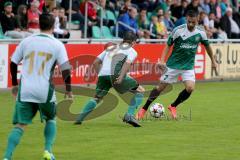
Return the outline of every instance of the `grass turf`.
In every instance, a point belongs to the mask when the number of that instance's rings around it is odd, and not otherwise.
[[[179,114],[188,116],[190,107],[192,111],[192,120],[183,119],[178,121],[158,120],[147,120],[140,123],[144,126],[140,128],[134,128],[121,122],[119,116],[122,116],[127,109],[127,105],[121,99],[117,108],[111,112],[103,116],[93,120],[85,122],[82,126],[76,126],[69,122],[57,119],[58,130],[56,142],[54,146],[54,153],[57,160],[108,160],[112,159],[117,160],[151,160],[155,159],[172,160],[219,160],[240,159],[240,146],[239,144],[240,138],[239,134],[240,130],[239,120],[240,120],[239,114],[240,82],[211,82],[207,83],[197,83],[195,91],[189,100],[188,100],[177,109]],[[36,116],[33,124],[28,127],[21,141],[14,154],[13,160],[28,160],[32,159],[36,160],[42,157],[44,141],[43,136],[43,125],[40,123],[39,116]],[[12,113],[14,109],[14,100],[10,95],[10,91],[0,91],[0,98],[1,109],[0,114],[0,156],[2,156],[7,142],[7,137],[12,127],[11,123]],[[165,107],[174,100],[183,87],[182,84],[175,84],[173,91],[155,101],[163,103]],[[71,110],[77,113],[89,98],[81,97],[75,97],[75,101]],[[151,90],[152,86],[147,86],[147,90]],[[58,99],[62,99],[63,95],[58,95]]]

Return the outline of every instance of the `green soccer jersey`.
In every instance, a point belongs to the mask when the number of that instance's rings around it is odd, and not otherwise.
[[[183,24],[183,25],[176,27],[168,38],[167,45],[170,46],[174,44],[171,56],[168,59],[167,63],[167,67],[174,69],[185,70],[190,70],[194,68],[195,55],[197,51],[198,45],[201,42],[204,46],[208,46],[209,44],[205,30],[198,26],[196,26],[194,31],[190,32],[187,27],[187,24]]]

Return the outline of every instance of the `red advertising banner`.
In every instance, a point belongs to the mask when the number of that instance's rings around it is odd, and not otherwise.
[[[72,84],[78,84],[95,83],[96,79],[96,75],[91,67],[89,67],[95,59],[97,55],[98,55],[104,50],[105,44],[65,44],[72,67]],[[155,64],[159,61],[163,51],[165,44],[138,44],[134,46],[134,47],[138,54],[138,56],[131,68],[130,73],[131,76],[142,82],[155,82],[159,80],[160,76],[158,66],[157,68]],[[201,46],[199,46],[198,51],[196,55],[195,66],[196,78],[201,81],[204,77],[205,69],[205,49]],[[61,73],[56,66],[53,77],[54,77],[54,83],[62,83]],[[12,55],[16,47],[16,44],[9,44],[9,62]],[[84,77],[86,70],[94,78],[87,80]],[[8,77],[8,86],[11,87],[11,78],[9,72]],[[18,78],[20,78],[21,65],[20,64]]]

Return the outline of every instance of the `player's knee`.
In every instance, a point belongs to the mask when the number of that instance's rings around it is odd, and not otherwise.
[[[16,124],[15,127],[20,128],[23,130],[25,130],[27,126],[26,124]]]
[[[164,90],[168,84],[166,83],[161,83],[157,86],[156,87],[157,91],[160,92]]]
[[[188,86],[187,85],[186,90],[188,93],[192,93],[194,90],[195,89],[194,86]]]
[[[56,123],[56,120],[54,119],[49,119],[45,121],[48,123]]]
[[[103,98],[101,97],[99,97],[95,96],[94,99],[97,103],[100,103],[101,102]]]

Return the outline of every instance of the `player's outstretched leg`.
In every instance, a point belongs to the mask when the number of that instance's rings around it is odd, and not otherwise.
[[[184,82],[185,86],[185,89],[180,92],[177,98],[168,108],[171,114],[172,118],[176,119],[177,118],[177,114],[176,107],[181,103],[188,99],[193,91],[194,90],[195,82],[191,81],[186,81]]]
[[[91,101],[90,99],[84,107],[82,111],[76,121],[75,124],[79,125],[82,124],[82,123],[88,114],[90,114],[94,109],[97,105],[98,101],[95,99],[91,99]]]
[[[160,94],[167,86],[169,84],[165,83],[159,83],[159,85],[152,90],[150,94],[148,99],[145,104],[138,112],[136,116],[137,119],[142,119],[144,116],[146,112],[151,104]]]
[[[46,120],[45,130],[44,128],[45,144],[45,151],[43,155],[43,159],[46,160],[55,160],[55,159],[52,153],[52,146],[54,142],[56,135],[56,121],[54,120],[48,120],[47,122]]]
[[[143,95],[145,90],[142,86],[138,86],[138,89],[137,87],[136,92],[134,96],[131,100],[129,105],[127,113],[124,116],[123,121],[130,124],[135,127],[139,127],[141,126],[137,120],[135,119],[134,114],[139,105],[141,105],[144,95]]]
[[[24,132],[24,127],[25,129],[26,125],[22,125],[18,124],[13,129],[10,134],[8,138],[8,143],[7,148],[5,152],[4,159],[7,160],[11,160],[12,155],[16,147],[19,143],[22,136]]]

